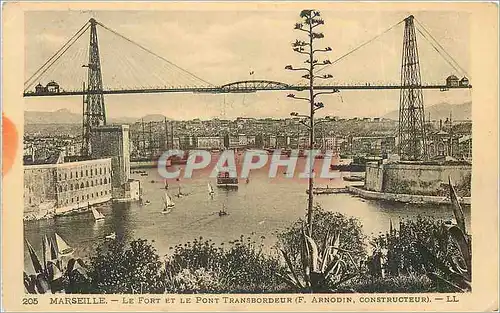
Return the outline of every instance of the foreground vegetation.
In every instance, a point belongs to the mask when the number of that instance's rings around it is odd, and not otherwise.
[[[415,220],[401,220],[396,228],[391,221],[388,232],[370,239],[370,250],[365,245],[366,240],[359,220],[336,212],[325,211],[320,207],[315,207],[312,221],[314,232],[310,232],[302,218],[277,235],[276,253],[263,251],[263,237],[257,239],[243,236],[225,245],[200,238],[173,248],[163,261],[152,246],[145,240],[138,239],[127,244],[120,241],[102,242],[86,264],[80,259],[66,259],[59,255],[54,245],[45,236],[42,241],[42,262],[28,241],[27,245],[35,274],[23,274],[26,293],[65,292],[70,293],[250,293],[329,292],[333,293],[356,292],[471,292],[472,272],[471,236],[467,234],[465,217],[450,179],[449,190],[451,205],[456,224],[418,216]]]
[[[162,259],[150,243],[140,239],[127,243],[116,241],[102,243],[85,263],[79,259],[67,259],[56,256],[53,247],[46,247],[42,263],[33,249],[28,245],[36,275],[24,275],[26,291],[30,293],[63,292],[72,293],[245,293],[336,292],[445,292],[470,290],[470,272],[466,274],[471,259],[464,253],[470,245],[470,240],[460,242],[457,226],[429,218],[419,217],[414,220],[401,220],[396,227],[391,226],[387,233],[371,239],[368,248],[359,220],[334,212],[328,212],[316,207],[314,217],[315,233],[309,237],[303,228],[303,220],[298,221],[280,233],[274,251],[264,252],[262,242],[263,238],[245,237],[223,244],[217,244],[208,239],[198,238],[188,243],[172,247],[166,258]]]

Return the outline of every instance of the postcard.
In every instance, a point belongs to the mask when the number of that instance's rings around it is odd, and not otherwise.
[[[5,311],[497,311],[498,304],[498,6],[491,3],[443,3],[273,2],[5,2],[2,14],[2,126],[3,142],[2,193],[2,297]]]

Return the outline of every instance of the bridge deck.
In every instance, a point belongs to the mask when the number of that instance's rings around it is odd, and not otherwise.
[[[215,94],[226,93],[251,93],[259,91],[300,91],[307,90],[308,86],[289,85],[281,84],[279,85],[255,86],[245,86],[245,87],[225,85],[220,87],[198,87],[160,88],[137,89],[115,90],[103,90],[102,93],[106,95],[117,94],[137,94],[160,93],[211,93]],[[469,89],[473,87],[470,85],[463,86],[463,85],[456,86],[438,85],[405,86],[397,85],[339,85],[321,86],[314,86],[315,90],[335,91],[348,90],[387,90],[410,89],[418,88],[425,89],[431,89],[445,91],[451,89]],[[23,93],[24,97],[62,96],[75,96],[88,94],[88,91],[78,90],[73,91],[47,92],[40,93],[34,92],[27,92]],[[96,91],[95,93],[100,93]]]

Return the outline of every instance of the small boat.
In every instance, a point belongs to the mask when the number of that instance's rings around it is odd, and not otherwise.
[[[213,200],[213,197],[215,193],[213,188],[211,184],[209,182],[208,185],[208,192],[209,196],[211,196]]]
[[[109,235],[106,235],[105,237],[106,239],[115,240],[116,238],[116,233],[114,232]]]
[[[181,198],[184,196],[186,196],[189,194],[185,194],[181,192],[181,187],[179,184],[178,191],[178,195],[177,193],[176,197]]]
[[[165,199],[163,200],[163,204],[165,207],[165,209],[168,208],[172,209],[171,208],[175,207],[175,204],[173,200],[172,202],[172,197],[171,199],[169,195],[167,195],[169,194],[165,192]]]
[[[150,204],[151,202],[148,200],[146,200],[144,204],[146,206]]]
[[[94,208],[92,208],[92,213],[94,217],[95,221],[105,220],[105,216]]]
[[[152,183],[156,183],[156,181],[154,180],[149,181]]]
[[[68,245],[66,241],[64,241],[62,237],[56,233],[55,232],[55,237],[57,248],[57,250],[60,256],[66,256],[71,255],[74,251],[74,249]]]
[[[359,176],[347,176],[342,178],[344,179],[342,180],[347,181],[356,182],[360,181],[364,181],[364,178]]]
[[[139,175],[143,176],[148,176],[148,174],[144,172]]]
[[[229,214],[226,212],[226,210],[225,205],[223,205],[223,208],[218,212],[219,216],[225,216]]]

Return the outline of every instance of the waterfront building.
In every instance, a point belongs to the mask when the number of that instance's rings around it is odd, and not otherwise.
[[[445,196],[449,195],[448,179],[451,178],[455,186],[458,196],[463,197],[470,197],[471,193],[471,173],[472,167],[470,163],[462,161],[449,164],[445,162],[413,162],[409,161],[403,162],[390,162],[386,160],[380,162],[368,162],[366,166],[365,185],[366,190],[380,193],[431,196]]]
[[[350,142],[351,155],[358,155],[377,156],[386,155],[394,152],[396,144],[396,136],[360,136],[358,137],[350,137],[351,144]]]
[[[203,136],[197,138],[197,147],[200,149],[220,149],[224,144],[224,138],[219,136]]]
[[[112,196],[111,175],[112,177],[111,164],[111,158],[65,162],[61,151],[48,159],[37,162],[33,162],[27,161],[24,167],[24,217],[28,219],[37,219],[50,216],[94,204],[109,201]]]
[[[119,188],[130,179],[130,159],[129,136],[129,125],[121,125],[117,126],[101,126],[93,128],[91,134],[92,158],[112,158],[112,169],[113,173],[112,182],[113,188]]]
[[[112,192],[113,200],[120,201],[125,201],[138,200],[140,196],[140,184],[138,180],[134,180],[130,178],[130,168],[129,125],[101,126],[92,129],[91,136],[92,158],[111,158],[112,182]]]

